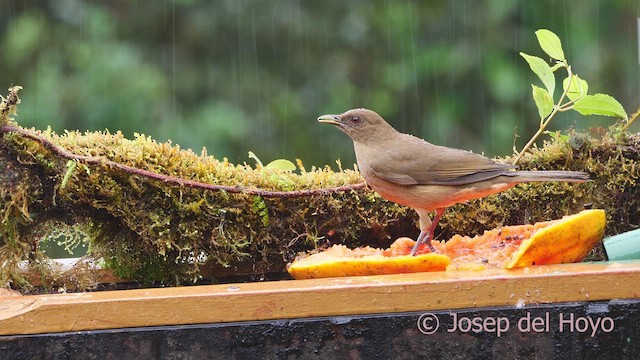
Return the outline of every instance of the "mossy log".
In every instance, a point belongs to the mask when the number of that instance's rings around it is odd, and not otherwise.
[[[199,155],[169,143],[159,143],[141,134],[128,140],[119,132],[66,132],[62,135],[19,127],[10,117],[18,101],[16,95],[12,105],[11,95],[4,99],[0,127],[0,244],[0,285],[27,289],[30,285],[24,274],[24,260],[44,278],[52,279],[50,264],[38,245],[42,241],[64,235],[68,244],[87,243],[91,257],[99,258],[119,276],[142,281],[159,281],[175,283],[195,282],[205,273],[212,277],[285,271],[286,264],[298,253],[340,242],[350,247],[365,245],[385,247],[398,236],[417,236],[416,216],[412,210],[386,201],[364,186],[357,170],[305,169],[300,160],[298,172],[287,172],[234,164],[207,155],[205,150]],[[456,233],[471,235],[502,225],[527,223],[555,218],[581,210],[585,206],[605,209],[609,219],[607,234],[613,234],[638,227],[640,194],[636,185],[640,172],[636,164],[640,150],[640,137],[612,129],[597,136],[588,134],[571,134],[569,139],[556,139],[525,156],[519,164],[523,169],[587,171],[594,180],[583,184],[548,183],[520,185],[508,191],[449,209],[441,222],[438,238],[447,238]],[[87,288],[91,282],[83,281],[77,288]]]

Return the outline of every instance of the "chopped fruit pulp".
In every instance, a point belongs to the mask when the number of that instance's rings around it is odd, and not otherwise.
[[[552,224],[558,220],[526,225],[508,226],[486,231],[481,235],[473,237],[454,235],[448,242],[433,241],[432,243],[437,252],[447,255],[452,259],[453,264],[475,263],[484,265],[488,268],[503,268],[506,263],[517,250],[525,239],[529,239],[535,232]],[[393,256],[406,255],[415,242],[407,238],[399,238],[388,250]],[[430,253],[430,251],[426,245],[422,245],[416,254]]]
[[[408,255],[416,242],[410,238],[399,238],[386,250],[368,247],[350,249],[343,245],[335,245],[319,253],[298,258],[287,268],[291,275],[296,279],[307,278],[384,274],[450,270],[479,271],[489,268],[504,268],[508,269],[539,264],[557,264],[581,261],[603,236],[606,222],[604,210],[585,210],[580,213],[557,220],[542,222],[531,225],[507,226],[487,231],[481,235],[473,237],[456,235],[446,242],[432,241],[437,253],[431,253],[427,245],[422,245],[415,256]]]

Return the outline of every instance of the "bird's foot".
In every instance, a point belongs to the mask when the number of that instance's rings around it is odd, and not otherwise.
[[[415,256],[418,250],[422,244],[426,244],[432,253],[438,252],[436,250],[431,243],[431,234],[425,232],[421,232],[410,254],[413,256]]]

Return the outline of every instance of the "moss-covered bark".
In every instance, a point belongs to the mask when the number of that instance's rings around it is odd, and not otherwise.
[[[214,277],[242,273],[282,272],[296,253],[333,244],[386,246],[398,236],[417,236],[416,215],[410,209],[387,202],[370,190],[357,185],[363,181],[356,170],[333,171],[328,168],[307,170],[300,166],[300,174],[256,169],[246,165],[235,165],[167,143],[161,144],[141,135],[130,141],[121,134],[68,132],[62,135],[20,128],[9,119],[7,110],[0,125],[0,236],[0,285],[30,286],[17,265],[25,261],[39,270],[44,278],[50,277],[45,255],[39,250],[38,241],[65,233],[69,242],[88,242],[92,257],[101,258],[120,276],[146,281],[157,280],[173,283],[195,281],[203,274]],[[637,135],[615,134],[611,131],[599,138],[583,134],[572,134],[570,141],[554,141],[526,156],[521,163],[521,168],[582,170],[591,173],[593,181],[585,184],[544,183],[520,185],[509,191],[448,209],[441,223],[439,238],[449,238],[453,233],[474,234],[503,224],[519,224],[560,217],[588,206],[606,209],[609,218],[608,235],[638,227],[639,192],[636,184],[640,171],[636,165],[640,139]]]

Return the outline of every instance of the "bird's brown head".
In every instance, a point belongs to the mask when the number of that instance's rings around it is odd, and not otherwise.
[[[340,115],[323,115],[318,118],[318,122],[330,124],[334,125],[347,134],[355,142],[365,143],[383,141],[398,132],[379,115],[374,111],[362,108],[350,110]]]

